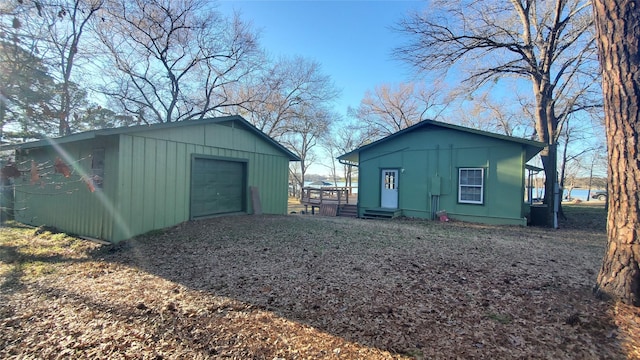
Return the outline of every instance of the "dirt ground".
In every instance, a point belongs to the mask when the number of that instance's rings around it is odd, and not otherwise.
[[[231,216],[186,223],[112,246],[103,246],[60,234],[9,224],[0,230],[0,358],[206,359],[211,358],[248,359],[514,359],[639,359],[640,310],[628,306],[596,300],[591,293],[605,248],[604,211],[601,206],[566,206],[568,218],[559,230],[410,220],[377,221],[301,215],[275,216]]]

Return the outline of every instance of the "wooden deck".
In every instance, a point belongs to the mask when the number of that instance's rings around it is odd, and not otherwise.
[[[346,205],[355,205],[357,202],[357,197],[350,194],[348,187],[323,187],[321,188],[305,187],[302,193],[301,204],[305,206],[305,213],[308,213],[308,207],[311,206],[311,214],[315,214],[317,208],[319,210],[319,214],[325,216],[339,216],[342,209],[344,209]],[[351,209],[347,213],[352,214]]]

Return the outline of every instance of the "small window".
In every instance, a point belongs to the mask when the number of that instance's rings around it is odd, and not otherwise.
[[[92,162],[91,165],[92,177],[93,185],[97,188],[103,188],[104,172],[105,149],[93,149],[91,158]]]
[[[462,203],[483,204],[484,169],[480,168],[459,168],[459,179],[458,202]]]

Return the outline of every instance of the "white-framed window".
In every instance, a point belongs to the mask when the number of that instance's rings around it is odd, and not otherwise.
[[[462,203],[479,204],[483,204],[484,200],[484,168],[459,168],[458,187],[458,202]]]

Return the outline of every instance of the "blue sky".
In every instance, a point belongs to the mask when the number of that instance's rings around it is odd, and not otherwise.
[[[260,43],[273,57],[286,56],[301,56],[320,63],[324,74],[329,75],[342,93],[335,106],[335,111],[347,119],[347,107],[357,107],[367,91],[385,83],[396,84],[417,79],[415,73],[405,64],[392,58],[391,50],[408,40],[406,36],[392,30],[399,20],[413,10],[420,10],[427,6],[426,1],[412,0],[397,0],[393,1],[373,0],[330,1],[324,0],[290,0],[286,1],[264,0],[217,0],[218,10],[228,15],[237,10],[244,21],[251,22],[254,28],[260,32]],[[512,87],[502,88],[503,84],[493,89],[494,96],[505,101],[513,91]],[[327,173],[327,167],[317,164],[311,167],[309,173]],[[455,81],[456,72],[449,72],[448,81]],[[524,93],[530,89],[530,84],[525,82],[522,88]],[[326,164],[329,159],[322,159]]]
[[[324,74],[329,75],[343,94],[337,102],[335,110],[345,116],[348,105],[356,108],[367,90],[373,90],[375,86],[385,83],[397,83],[410,80],[414,74],[406,65],[392,58],[391,51],[405,40],[401,35],[391,29],[409,10],[421,8],[425,3],[420,1],[268,1],[218,0],[218,10],[226,14],[238,11],[244,21],[250,21],[256,29],[260,31],[262,45],[273,57],[298,55],[320,63]]]

